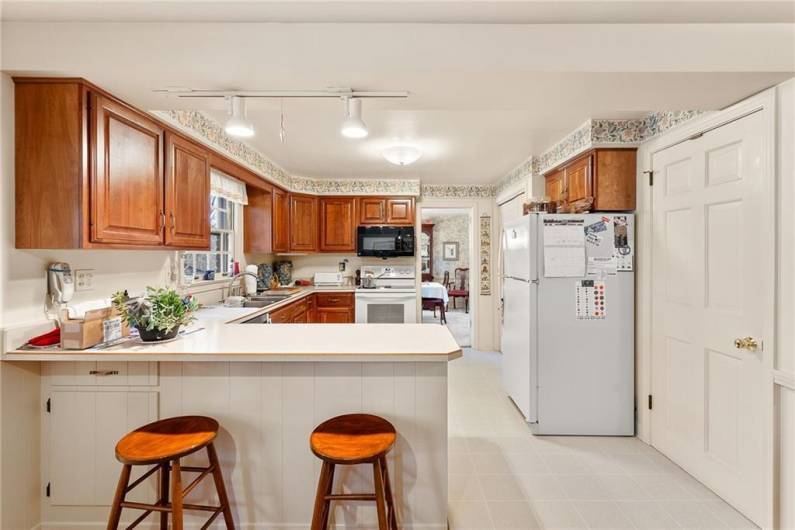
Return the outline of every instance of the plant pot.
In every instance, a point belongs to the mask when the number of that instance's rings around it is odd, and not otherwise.
[[[180,326],[175,326],[172,330],[168,332],[158,329],[148,330],[144,328],[138,327],[139,335],[142,341],[149,342],[163,341],[175,338],[179,332]]]

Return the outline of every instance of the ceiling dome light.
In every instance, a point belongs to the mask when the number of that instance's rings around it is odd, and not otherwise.
[[[343,100],[345,104],[345,119],[342,124],[340,132],[344,136],[348,138],[365,138],[368,134],[368,130],[366,125],[361,118],[361,100],[357,98],[345,97]]]
[[[229,99],[229,116],[224,128],[226,133],[232,136],[241,137],[252,137],[255,132],[253,123],[246,118],[246,104],[245,99],[239,96],[231,96]]]
[[[422,155],[422,151],[417,147],[409,145],[394,145],[383,150],[382,153],[386,160],[393,164],[401,166],[409,165],[417,161]]]

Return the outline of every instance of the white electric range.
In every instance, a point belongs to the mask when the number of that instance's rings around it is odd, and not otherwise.
[[[355,323],[417,323],[417,295],[415,273],[415,266],[362,266],[361,271],[361,277],[373,276],[375,288],[358,287],[355,294]]]

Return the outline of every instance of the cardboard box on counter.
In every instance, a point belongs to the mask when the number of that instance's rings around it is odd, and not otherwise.
[[[88,310],[82,319],[71,319],[65,311],[62,315],[61,326],[61,348],[66,349],[87,349],[101,343],[110,341],[129,335],[129,328],[118,313],[110,307]]]

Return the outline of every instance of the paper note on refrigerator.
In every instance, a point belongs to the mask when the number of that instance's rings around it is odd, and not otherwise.
[[[546,277],[582,277],[586,275],[585,255],[585,251],[584,247],[556,247],[545,247],[544,252],[544,271]]]
[[[584,223],[584,219],[566,219],[555,218],[543,220],[543,227],[544,277],[584,277],[586,273],[586,261]]]

